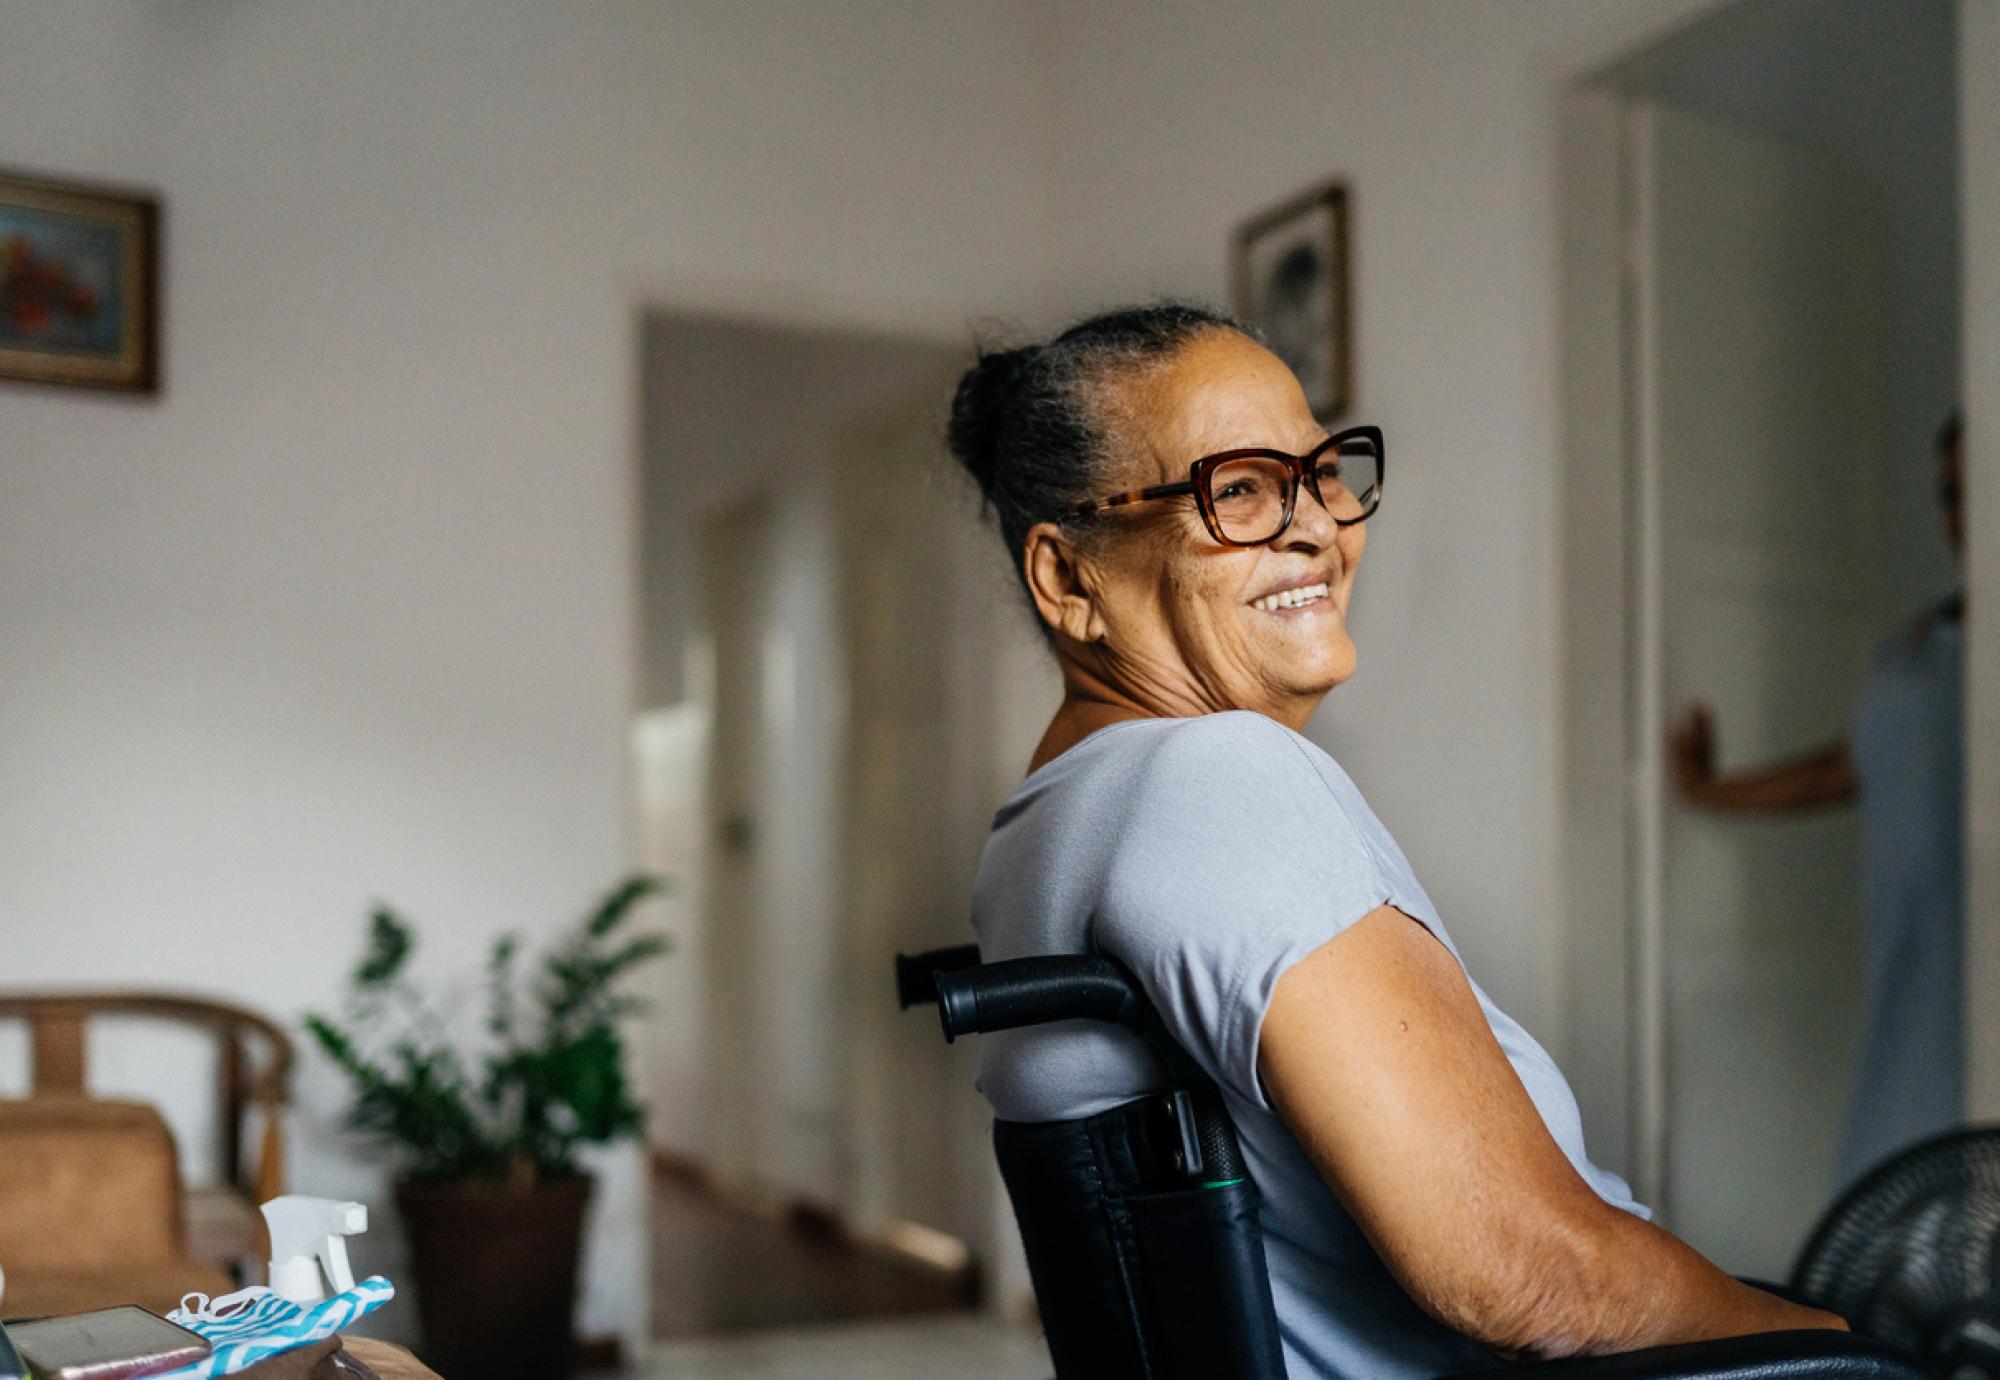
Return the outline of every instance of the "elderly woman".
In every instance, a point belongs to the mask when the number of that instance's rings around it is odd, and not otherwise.
[[[1043,345],[984,355],[958,386],[951,447],[981,485],[1060,667],[1066,692],[1020,787],[998,813],[977,880],[973,918],[986,957],[1092,951],[1120,959],[1138,978],[1171,1032],[1221,1089],[1263,1199],[1266,1250],[1288,1366],[1298,1376],[1430,1377],[1508,1357],[1595,1353],[1765,1330],[1844,1327],[1840,1320],[1738,1283],[1650,1221],[1623,1181],[1587,1160],[1576,1102],[1551,1058],[1468,977],[1439,914],[1351,779],[1300,730],[1356,663],[1345,619],[1384,473],[1381,432],[1364,426],[1327,434],[1284,364],[1231,322],[1187,306],[1153,306],[1091,318]],[[979,1085],[1001,1118],[1033,1122],[1090,1116],[1146,1092],[1158,1078],[1140,1042],[1112,1028],[1074,1021],[986,1037]]]

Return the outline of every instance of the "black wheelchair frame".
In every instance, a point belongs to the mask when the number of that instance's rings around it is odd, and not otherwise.
[[[1143,1037],[1168,1074],[1169,1086],[1086,1119],[1045,1123],[994,1122],[995,1152],[1021,1234],[1057,1380],[1286,1380],[1263,1244],[1259,1196],[1217,1088],[1166,1032],[1134,977],[1110,958],[1061,954],[984,963],[975,945],[895,956],[899,1005],[937,1005],[945,1039],[1066,1020],[1089,1019],[1122,1025]],[[1936,1380],[1932,1372],[1884,1344],[1843,1333],[1798,1330],[1462,1373],[1555,1380]]]

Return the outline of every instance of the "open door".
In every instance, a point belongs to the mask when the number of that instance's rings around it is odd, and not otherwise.
[[[1710,817],[1675,804],[1665,782],[1663,739],[1670,716],[1694,699],[1714,705],[1725,762],[1774,760],[1842,737],[1875,640],[1901,616],[1876,590],[1870,525],[1888,486],[1882,210],[1866,191],[1807,151],[1658,105],[1628,111],[1631,445],[1636,706],[1633,811],[1642,1158],[1650,1158],[1658,1201],[1671,1228],[1730,1270],[1780,1278],[1828,1196],[1860,1022],[1861,929],[1858,827],[1852,810],[1773,820]]]

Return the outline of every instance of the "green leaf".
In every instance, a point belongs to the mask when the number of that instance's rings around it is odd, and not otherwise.
[[[630,877],[608,894],[584,924],[584,932],[592,939],[603,938],[620,924],[638,902],[649,896],[665,892],[665,883],[661,878],[641,874]]]
[[[511,1042],[515,1036],[515,1014],[513,964],[519,948],[519,937],[510,933],[501,936],[493,943],[488,962],[488,1031],[504,1041]]]
[[[379,987],[392,981],[402,970],[414,948],[414,937],[408,925],[386,905],[378,904],[372,912],[369,944],[352,978],[356,987]]]

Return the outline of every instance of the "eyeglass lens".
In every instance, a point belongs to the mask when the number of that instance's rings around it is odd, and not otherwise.
[[[1223,462],[1208,473],[1210,503],[1220,534],[1227,541],[1249,546],[1274,539],[1286,526],[1286,503],[1291,494],[1291,471],[1284,462],[1266,457],[1251,457]],[[1379,453],[1370,438],[1357,437],[1345,440],[1316,458],[1313,471],[1321,501],[1335,518],[1352,521],[1369,515],[1379,500],[1381,466]]]

